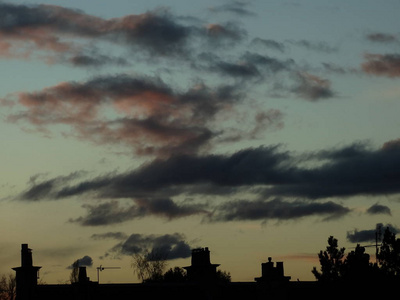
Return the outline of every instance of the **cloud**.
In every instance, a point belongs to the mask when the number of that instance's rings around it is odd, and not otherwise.
[[[212,69],[223,75],[228,75],[234,77],[249,78],[253,77],[257,77],[260,75],[258,70],[256,66],[253,64],[249,64],[244,62],[236,63],[231,63],[220,61],[214,65],[214,63]]]
[[[133,198],[156,199],[171,198],[178,195],[196,194],[201,195],[216,195],[220,193],[235,193],[239,191],[246,191],[269,197],[292,197],[314,199],[320,199],[330,197],[348,197],[357,195],[372,196],[399,193],[400,189],[398,185],[400,164],[399,148],[383,149],[373,149],[364,144],[359,143],[335,149],[298,154],[288,152],[277,146],[261,147],[244,149],[231,154],[187,155],[178,155],[163,159],[157,159],[134,170],[126,173],[105,175],[94,179],[83,180],[77,184],[54,185],[42,192],[40,196],[44,199],[48,196],[56,199],[93,193],[99,198]],[[21,195],[22,199],[31,200],[40,182]],[[123,213],[129,213],[124,208]]]
[[[191,27],[178,24],[166,9],[161,9],[137,15],[128,15],[120,18],[108,19],[108,20],[86,14],[84,12],[53,5],[18,5],[2,3],[0,7],[0,17],[2,21],[0,25],[0,35],[11,47],[16,48],[16,42],[23,43],[28,47],[27,43],[32,43],[38,49],[48,50],[54,52],[73,52],[77,50],[67,38],[71,36],[87,39],[95,38],[99,40],[109,41],[145,51],[150,54],[165,55],[183,55],[186,51],[187,41],[191,33]]]
[[[328,53],[333,53],[338,51],[339,50],[335,47],[330,46],[328,43],[319,41],[319,42],[304,40],[299,40],[295,41],[291,40],[290,41],[286,41],[286,43],[293,45],[302,47],[308,50],[319,52]]]
[[[387,150],[392,150],[397,151],[395,150],[400,150],[400,138],[398,139],[392,140],[385,142],[382,148],[382,149]]]
[[[185,204],[178,205],[172,200],[168,198],[163,199],[136,199],[135,201],[141,214],[146,215],[154,215],[168,218],[169,219],[173,219],[198,214],[208,214],[208,211],[204,209],[201,205],[183,205]]]
[[[250,201],[246,200],[231,201],[218,207],[216,215],[211,218],[217,221],[252,220],[269,220],[273,219],[278,220],[292,220],[310,216],[320,215],[325,216],[324,220],[330,220],[342,217],[350,212],[350,209],[331,201],[323,203],[310,202],[304,201],[285,201],[278,198],[269,201],[263,200]]]
[[[398,149],[378,149],[376,150],[370,149],[364,144],[354,144],[349,146],[341,148],[318,152],[308,158],[309,160],[326,161],[321,166],[310,169],[303,169],[297,174],[303,177],[292,184],[282,185],[277,185],[267,192],[277,195],[314,198],[332,197],[330,196],[341,197],[359,195],[367,195],[372,196],[377,195],[398,193],[399,189],[394,185],[400,174],[397,170],[400,165],[398,157]]]
[[[109,56],[98,53],[90,53],[88,54],[79,54],[70,58],[69,61],[71,64],[77,67],[100,67],[106,65],[115,65],[124,66],[129,65],[129,62],[125,59],[121,57],[117,57]]]
[[[251,44],[266,47],[270,49],[280,51],[278,52],[284,53],[289,45],[300,47],[304,48],[309,51],[319,52],[328,54],[338,52],[338,48],[330,45],[326,42],[320,41],[298,40],[286,40],[282,42],[270,39],[263,39],[257,37],[252,40]]]
[[[209,214],[201,205],[193,205],[177,204],[172,200],[167,198],[163,199],[156,199],[134,199],[135,205],[130,205],[127,207],[121,207],[119,202],[116,200],[96,205],[86,204],[82,207],[87,209],[87,215],[83,217],[79,217],[75,219],[70,219],[70,222],[77,223],[83,226],[101,226],[120,223],[138,218],[142,218],[148,216],[157,216],[166,218],[169,220],[185,217],[198,214]],[[100,238],[104,236],[96,236],[96,238]]]
[[[75,261],[74,263],[67,267],[67,269],[73,269],[76,262],[78,262],[79,267],[91,267],[93,264],[93,259],[89,256],[86,255],[81,258]]]
[[[380,43],[390,43],[397,42],[398,40],[398,39],[395,35],[383,33],[372,33],[370,34],[369,34],[365,37],[370,41]]]
[[[125,233],[121,232],[109,232],[105,233],[99,234],[94,234],[90,237],[95,240],[113,239],[119,240],[123,240],[127,239],[128,236]]]
[[[206,29],[206,34],[208,41],[213,47],[218,46],[227,46],[227,45],[231,46],[244,39],[247,35],[246,31],[238,26],[237,23],[229,22],[224,24],[215,23],[207,24]]]
[[[364,57],[366,61],[361,65],[363,71],[368,74],[393,78],[400,77],[400,54],[387,54],[383,55],[379,54],[365,54]]]
[[[132,206],[125,208],[121,208],[116,200],[113,201],[99,204],[100,205],[92,205],[86,204],[82,206],[88,210],[87,216],[68,220],[71,222],[78,223],[83,226],[94,226],[107,225],[121,223],[134,218],[137,213],[136,208]]]
[[[214,54],[215,53],[205,52],[201,53],[198,57],[199,58],[197,62],[192,65],[198,70],[204,70],[224,76],[242,80],[242,81],[249,80],[257,81],[266,77],[271,77],[282,71],[290,71],[294,68],[295,64],[292,59],[282,60],[271,57],[266,55],[262,55],[254,52],[247,51],[239,57],[236,61],[229,61]]]
[[[56,190],[66,185],[72,181],[81,178],[87,172],[81,171],[76,171],[78,172],[73,172],[68,175],[64,176],[60,176],[50,179],[45,179],[41,181],[38,181],[42,174],[37,174],[31,177],[29,183],[31,187],[20,195],[20,199],[32,201],[38,201],[55,196],[51,193]]]
[[[375,204],[373,205],[367,209],[367,213],[372,215],[379,214],[384,214],[391,215],[391,211],[389,207],[383,205]]]
[[[156,198],[159,193],[171,194],[181,193],[186,190],[190,191],[191,186],[197,185],[208,184],[215,186],[238,186],[268,183],[272,184],[280,180],[279,176],[285,176],[284,171],[278,166],[289,157],[288,153],[278,152],[276,147],[264,147],[243,150],[231,155],[208,155],[200,156],[178,155],[165,160],[156,160],[134,171],[123,174],[90,180],[76,185],[59,190],[58,195],[63,197],[77,195],[96,189],[97,196],[107,197],[140,197],[152,195]]]
[[[231,13],[238,16],[254,16],[257,15],[253,12],[245,8],[247,7],[249,3],[248,2],[236,1],[232,1],[232,2],[216,6],[211,7],[210,6],[209,11],[216,13]]]
[[[127,60],[98,54],[91,53],[100,42],[128,50],[136,56],[138,52],[152,58],[175,58],[184,59],[190,57],[196,43],[200,42],[214,46],[212,47],[231,45],[239,41],[246,35],[245,31],[232,22],[224,24],[203,24],[199,26],[193,22],[185,24],[188,18],[175,16],[167,8],[160,8],[140,14],[132,14],[116,18],[106,19],[90,15],[82,11],[62,7],[54,5],[29,5],[1,3],[0,8],[0,36],[2,40],[0,44],[0,55],[17,58],[26,58],[31,57],[41,52],[48,53],[47,62],[69,62],[76,66],[100,66],[106,64],[126,64]],[[233,10],[240,11],[240,2],[231,5]],[[42,53],[35,57],[44,57]],[[243,15],[245,11],[243,7],[241,10]]]
[[[347,239],[349,242],[356,243],[375,242],[376,240],[376,235],[377,231],[380,235],[381,239],[385,230],[388,227],[392,233],[398,233],[399,231],[400,230],[390,224],[385,225],[385,226],[381,223],[377,223],[375,229],[367,230],[360,230],[354,229],[356,230],[347,232]]]
[[[270,49],[278,51],[282,53],[285,52],[285,47],[284,43],[269,39],[255,38],[254,38],[251,43],[251,44],[266,47]]]
[[[173,234],[155,235],[132,234],[124,241],[114,246],[105,256],[108,256],[112,254],[117,255],[123,255],[144,254],[153,252],[162,253],[166,256],[167,260],[190,257],[191,253],[191,248],[185,240],[185,236],[183,234],[175,233]]]
[[[346,74],[356,74],[360,72],[360,71],[355,68],[343,67],[339,65],[331,63],[325,63],[327,62],[321,64],[324,68],[324,70],[330,73],[339,74],[341,75]]]
[[[310,74],[306,72],[298,72],[295,78],[298,82],[298,85],[293,88],[292,90],[298,97],[303,98],[310,101],[318,101],[318,100],[331,98],[335,95],[331,88],[331,84],[329,80],[323,79],[317,76]]]
[[[293,59],[282,60],[278,59],[265,55],[260,55],[260,54],[247,51],[243,56],[242,54],[242,60],[248,63],[248,64],[252,64],[258,67],[261,71],[265,71],[266,75],[273,75],[279,72],[284,71],[290,71],[294,68],[295,64]]]
[[[72,130],[71,134],[80,139],[90,141],[97,144],[120,144],[132,147],[136,154],[145,155],[162,155],[167,156],[173,153],[195,153],[208,146],[211,140],[218,132],[212,129],[212,122],[217,114],[241,99],[235,88],[228,86],[219,86],[213,89],[201,84],[182,92],[175,90],[158,78],[150,77],[131,76],[123,74],[112,76],[99,76],[82,83],[76,82],[64,82],[37,92],[16,94],[5,100],[13,100],[19,104],[22,109],[17,113],[12,113],[8,117],[9,122],[28,122],[39,131],[43,131],[52,126],[57,125],[67,126]],[[100,113],[108,109],[114,111],[113,117]]]
[[[10,53],[17,53],[20,55],[30,56],[32,51],[31,48],[42,50],[47,50],[53,52],[65,52],[74,50],[73,43],[62,41],[57,34],[75,34],[83,36],[93,36],[99,34],[99,28],[103,22],[100,18],[98,18],[86,15],[79,11],[53,6],[40,5],[32,6],[0,3],[0,36],[4,42],[9,45]]]
[[[271,109],[267,111],[261,111],[256,114],[254,119],[256,124],[253,129],[249,132],[246,134],[253,138],[257,138],[261,132],[265,132],[267,130],[272,128],[276,128],[278,129],[283,128],[284,125],[283,120],[283,113],[279,110]]]

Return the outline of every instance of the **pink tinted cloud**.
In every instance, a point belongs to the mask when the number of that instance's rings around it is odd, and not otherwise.
[[[388,141],[383,144],[382,149],[385,150],[399,150],[400,148],[400,138],[397,139]]]
[[[108,41],[125,46],[134,46],[146,51],[168,54],[173,54],[174,51],[182,53],[184,47],[191,28],[179,24],[165,11],[161,10],[135,15],[129,15],[118,18],[108,19],[97,17],[75,10],[52,5],[43,5],[31,6],[7,4],[3,4],[1,9],[4,15],[13,21],[0,27],[0,35],[2,42],[0,46],[0,55],[5,56],[11,55],[10,49],[16,50],[21,49],[21,46],[30,51],[30,57],[34,50],[48,51],[54,53],[67,53],[75,56],[81,50],[72,40],[77,39],[85,43],[90,43],[96,40]]]
[[[19,111],[8,116],[8,120],[12,122],[19,122],[24,121],[36,127],[39,132],[54,125],[65,125],[71,128],[73,136],[99,144],[120,144],[129,145],[136,153],[143,154],[169,155],[175,153],[195,153],[208,144],[215,133],[210,124],[216,113],[223,109],[225,99],[219,99],[212,93],[200,91],[195,95],[192,91],[184,93],[176,93],[158,79],[140,78],[135,78],[124,75],[101,77],[83,83],[71,82],[64,82],[37,92],[27,93],[21,92],[1,100],[4,104],[13,102]],[[209,113],[201,113],[202,109]]]
[[[214,23],[206,25],[206,31],[208,36],[213,42],[217,42],[219,43],[225,40],[226,41],[235,42],[241,40],[246,34],[243,30],[238,28],[237,26],[232,23],[225,24],[225,25]]]
[[[379,76],[392,77],[390,78],[400,77],[400,54],[388,54],[384,55],[378,54],[365,54],[364,57],[366,61],[361,65],[363,71],[368,74]]]
[[[318,76],[305,72],[297,72],[297,77],[298,85],[292,90],[300,97],[312,101],[317,101],[323,99],[330,98],[334,96],[334,94],[331,88],[331,83],[329,80],[321,78]]]

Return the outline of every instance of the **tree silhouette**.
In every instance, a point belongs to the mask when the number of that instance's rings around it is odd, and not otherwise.
[[[369,254],[365,253],[365,248],[357,244],[355,250],[350,252],[347,256],[343,263],[341,270],[341,276],[344,280],[351,281],[363,281],[367,280],[372,279],[372,275],[375,270],[373,266],[370,262],[370,258]]]
[[[231,277],[230,272],[218,270],[216,276],[217,274],[217,282],[222,283],[227,283],[231,282]]]
[[[178,267],[174,267],[174,269],[169,269],[164,275],[164,281],[167,282],[185,282],[187,279],[186,271],[182,268]]]
[[[70,284],[75,283],[79,281],[79,259],[72,264],[72,269],[70,275]]]
[[[389,277],[396,277],[396,278],[400,277],[400,238],[396,239],[396,235],[390,231],[388,226],[385,231],[381,246],[377,256],[381,271],[384,276]]]
[[[338,249],[338,241],[331,235],[328,240],[328,245],[325,251],[321,251],[318,255],[321,266],[321,272],[314,267],[312,272],[317,280],[321,282],[348,282],[348,283],[380,281],[381,282],[388,282],[394,279],[400,279],[400,238],[396,239],[396,235],[390,231],[389,227],[387,227],[384,234],[383,239],[377,254],[378,264],[370,263],[370,256],[365,252],[365,248],[359,245],[344,258],[344,254],[345,248]]]
[[[328,239],[328,245],[325,251],[321,250],[318,255],[321,267],[321,271],[318,271],[315,266],[312,271],[312,272],[318,281],[323,282],[329,282],[338,281],[342,275],[342,271],[344,260],[343,261],[344,256],[345,248],[338,249],[338,240],[331,236]]]
[[[4,275],[0,278],[0,300],[14,300],[16,295],[16,278],[14,274],[9,274],[7,275],[8,276]]]
[[[165,253],[154,248],[151,252],[146,252],[143,254],[137,253],[132,256],[132,261],[131,266],[137,275],[138,279],[142,280],[142,282],[149,281],[163,281],[163,274],[167,264],[166,259],[167,258]]]

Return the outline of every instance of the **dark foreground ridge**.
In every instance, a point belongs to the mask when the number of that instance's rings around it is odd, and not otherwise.
[[[13,268],[16,272],[16,300],[48,300],[52,299],[63,300],[97,300],[114,299],[118,300],[133,299],[172,299],[176,300],[189,299],[281,299],[373,299],[384,296],[398,296],[399,282],[376,282],[375,286],[365,282],[334,284],[322,284],[313,281],[307,282],[296,282],[290,281],[291,277],[284,275],[283,262],[273,263],[271,258],[261,266],[261,277],[257,277],[254,282],[222,282],[217,280],[217,270],[218,264],[211,264],[209,248],[201,248],[192,250],[191,266],[185,267],[187,274],[187,282],[149,282],[138,284],[99,284],[99,282],[91,281],[87,276],[86,267],[79,267],[78,281],[71,284],[52,284],[38,285],[37,280],[40,266],[33,266],[32,251],[27,244],[22,244],[21,255],[21,266]]]

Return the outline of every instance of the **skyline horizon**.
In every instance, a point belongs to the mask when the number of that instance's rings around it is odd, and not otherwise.
[[[354,231],[353,234],[348,231],[349,240],[355,240],[360,247],[364,248],[369,257],[369,261],[372,265],[376,259],[376,253],[381,245],[383,233],[383,224],[377,224],[376,230],[361,231],[361,232]],[[97,272],[97,282],[99,282],[99,269],[122,269],[122,266],[106,266],[100,265],[97,267],[94,265],[92,257],[85,255],[76,260],[79,267],[85,267],[87,271]],[[284,266],[285,260],[280,260],[286,256],[277,256],[278,260],[273,260],[274,257],[269,257],[263,261],[260,262],[260,266],[268,261],[274,263],[272,264],[282,263],[283,270],[287,270]],[[204,250],[209,251],[211,260],[212,251],[207,247],[190,248],[191,256],[185,259],[192,259],[193,251]],[[351,247],[348,249],[338,244],[338,248],[344,248],[345,257],[357,247]],[[166,265],[164,272],[165,272],[174,268],[178,267],[182,269],[186,268],[182,266],[173,265]],[[137,282],[138,278],[136,280],[119,282],[117,281],[109,281],[106,283],[144,283],[142,282]],[[396,236],[398,230],[387,223],[386,229],[388,229]],[[291,275],[289,281],[318,281],[313,274],[314,279],[301,280],[299,278],[293,279]],[[72,269],[75,268],[74,263],[64,269],[68,271],[67,275],[71,276]],[[48,283],[41,278],[38,271],[39,284],[55,284],[54,282]],[[56,284],[70,284],[70,279],[67,279],[63,281],[59,280]],[[232,280],[232,282],[254,282],[259,277],[254,277],[253,280],[249,279],[244,281],[236,281]],[[371,242],[375,239],[375,244],[362,245],[358,242]],[[376,248],[375,252],[371,254],[367,251],[369,247]],[[129,267],[133,277],[135,277],[135,272],[131,264]],[[320,263],[317,252],[313,261]],[[217,271],[226,272],[231,276],[230,270],[220,269]],[[175,260],[167,257],[165,259],[166,262]],[[27,246],[28,248],[29,244],[23,243],[21,247]],[[159,251],[160,249],[153,248],[152,251]],[[304,255],[308,259],[312,259],[308,255]],[[33,249],[29,248],[32,254],[33,259]],[[318,265],[312,266],[317,268],[322,266]],[[319,251],[326,251],[325,247]],[[217,264],[218,269],[222,264]],[[287,257],[289,261],[293,258]],[[32,264],[36,267],[40,267],[38,265]],[[93,277],[88,276],[89,280]],[[313,273],[311,269],[309,273]],[[300,259],[297,256],[295,259]],[[286,275],[290,275],[287,272]]]

